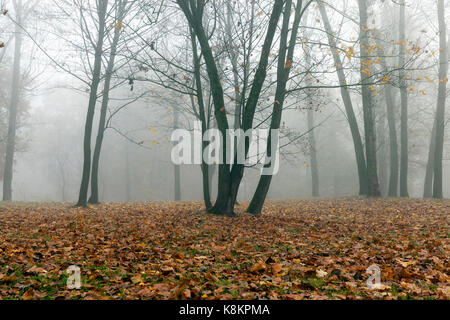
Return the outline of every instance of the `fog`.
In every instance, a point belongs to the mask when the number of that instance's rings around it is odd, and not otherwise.
[[[184,201],[204,201],[204,190],[201,165],[178,165],[180,195],[177,196],[177,166],[173,164],[171,133],[177,128],[193,131],[199,104],[195,89],[192,38],[201,28],[192,28],[175,1],[127,1],[127,15],[118,19],[123,1],[71,1],[6,0],[1,3],[0,30],[0,73],[1,166],[5,167],[10,110],[14,94],[18,95],[12,183],[12,200],[23,202],[78,202],[82,180],[86,119],[95,78],[95,54],[102,4],[107,2],[106,23],[91,136],[91,158],[94,152],[115,30],[119,38],[106,115],[107,125],[101,150],[98,174],[99,202]],[[386,70],[376,50],[366,57],[360,53],[361,30],[358,0],[303,2],[304,10],[297,35],[294,57],[288,82],[280,128],[280,170],[272,178],[266,199],[313,198],[312,165],[318,171],[318,196],[327,198],[359,196],[360,188],[354,143],[341,93],[342,86],[335,68],[343,69],[364,148],[367,140],[363,92],[371,90],[371,111],[376,137],[375,145],[379,186],[382,196],[388,196],[390,170],[390,141],[386,100],[386,86],[391,87],[400,165],[402,138],[402,105],[400,88],[405,86],[407,93],[408,172],[407,177],[408,196],[422,197],[440,85],[449,80],[440,77],[447,48],[440,47],[437,0],[406,0],[406,44],[401,43],[399,28],[400,5],[393,1],[362,1],[368,3],[369,29],[374,28],[369,38],[373,46],[380,39],[385,53]],[[224,1],[210,1],[206,4],[203,20],[220,74],[229,126],[234,127],[236,92],[244,92],[237,100],[245,106],[256,73],[274,1],[241,1],[231,3]],[[256,109],[253,127],[269,128],[274,112],[280,54],[280,40],[283,36],[282,15],[271,48],[267,75]],[[210,128],[217,127],[217,103],[211,88],[211,72],[202,54],[200,72]],[[261,165],[245,168],[237,199],[245,203],[253,199],[260,177]],[[449,196],[448,110],[444,120],[445,126],[443,157],[443,198]],[[318,4],[325,5],[338,47],[330,46]],[[209,166],[211,200],[215,201],[218,194],[219,166]],[[365,68],[360,66],[371,59],[370,83],[362,87],[360,80]],[[21,60],[18,93],[13,90],[17,59]],[[336,66],[332,51],[339,51],[343,66]],[[288,29],[293,29],[295,0]],[[19,58],[17,51],[18,32],[22,40]],[[197,41],[198,55],[207,52]],[[446,0],[444,17],[449,17],[450,9]],[[308,122],[308,112],[314,119],[313,129]],[[312,153],[318,162],[312,164]],[[406,56],[402,62],[402,46]]]

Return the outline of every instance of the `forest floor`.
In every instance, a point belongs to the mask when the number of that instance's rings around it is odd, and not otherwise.
[[[106,204],[84,209],[61,204],[0,204],[0,299],[446,299],[450,299],[449,232],[450,201],[414,200],[371,200],[351,198],[268,202],[262,215],[258,217],[243,213],[245,205],[238,206],[239,218],[219,217],[203,213],[201,203],[167,203],[159,202],[124,204]],[[67,285],[67,268],[72,265],[80,266],[83,286],[80,290],[68,290]],[[372,265],[379,266],[381,273],[381,283],[376,289],[369,289],[366,282],[369,276],[367,269]]]

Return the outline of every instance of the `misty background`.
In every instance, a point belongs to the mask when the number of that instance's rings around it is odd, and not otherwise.
[[[83,162],[83,137],[89,94],[84,84],[57,66],[54,62],[82,70],[83,57],[77,44],[82,42],[77,26],[64,16],[62,8],[66,2],[60,1],[60,8],[52,1],[29,1],[29,5],[33,6],[24,23],[21,79],[23,89],[20,97],[13,184],[13,200],[28,202],[75,202],[78,198]],[[115,71],[115,87],[112,91],[108,115],[115,112],[106,131],[100,160],[99,179],[99,196],[101,202],[121,202],[158,200],[171,201],[175,199],[175,167],[171,161],[173,113],[179,112],[177,127],[192,129],[195,118],[185,110],[186,102],[179,94],[137,76],[131,85],[127,77],[141,62],[130,60],[125,63],[123,69]],[[268,199],[312,198],[311,153],[316,153],[319,176],[320,197],[341,197],[358,195],[358,174],[351,134],[342,103],[339,88],[326,88],[325,84],[337,81],[329,46],[316,46],[311,49],[317,63],[316,77],[324,84],[324,88],[315,91],[311,106],[301,94],[290,95],[282,119],[282,131],[284,135],[296,135],[300,138],[281,149],[280,172],[273,178]],[[407,39],[421,43],[423,51],[411,64],[411,89],[409,93],[409,167],[408,184],[410,197],[422,197],[425,172],[437,100],[437,82],[426,81],[425,77],[436,80],[438,71],[437,54],[438,48],[436,1],[407,1]],[[6,46],[1,48],[0,77],[1,154],[4,158],[8,110],[11,94],[14,55],[15,1],[5,1],[1,7],[9,10],[8,14],[0,17],[1,40]],[[388,133],[384,98],[381,91],[375,98],[376,106],[378,169],[382,194],[387,195],[389,168]],[[352,19],[357,19],[357,1],[346,0],[333,3],[340,10],[345,10],[345,14],[329,9],[330,18],[335,28],[340,27],[340,37],[357,42],[359,29]],[[202,181],[200,165],[182,165],[180,171],[181,201],[202,200]],[[398,7],[392,2],[375,2],[372,17],[375,24],[393,39],[397,38]],[[311,6],[307,19],[300,24],[306,28],[299,38],[313,39],[317,42],[327,43],[319,12]],[[246,169],[238,200],[250,201],[259,180],[259,168]],[[363,124],[363,114],[359,88],[351,88],[353,104],[358,123]],[[444,197],[449,198],[449,175],[448,138],[444,150]],[[166,42],[176,41],[179,34],[171,34],[175,28],[184,28],[181,24],[164,22],[163,30],[171,30],[164,35]],[[308,110],[314,110],[314,146],[308,139]],[[349,61],[346,73],[350,80],[358,78],[359,70],[351,68],[353,61]],[[93,142],[97,131],[100,103],[97,102],[93,131]],[[213,171],[212,198],[217,194],[217,170]],[[400,93],[394,93],[395,105],[400,105]],[[156,31],[148,29],[145,36],[151,36]],[[132,47],[118,52],[125,56]],[[400,108],[396,108],[396,118],[400,119]],[[394,43],[392,47],[394,54],[397,48]]]

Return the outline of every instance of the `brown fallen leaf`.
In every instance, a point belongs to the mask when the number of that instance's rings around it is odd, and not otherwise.
[[[34,266],[30,268],[26,271],[26,274],[32,274],[36,275],[40,274],[44,274],[48,273],[48,271],[40,267]]]
[[[259,272],[265,270],[267,266],[266,265],[265,263],[260,261],[261,262],[259,262],[255,264],[251,267],[249,269],[250,272],[254,273]]]
[[[35,298],[34,290],[30,287],[22,296],[22,299],[27,300],[31,300]]]
[[[205,278],[214,282],[218,282],[219,280],[218,278],[211,273],[212,272],[208,270],[205,274]]]
[[[161,272],[166,275],[169,274],[174,271],[174,268],[172,267],[167,266],[163,266],[162,268],[161,266]]]
[[[174,255],[174,258],[183,260],[185,258],[183,254],[182,253],[177,251]]]
[[[189,289],[185,289],[182,293],[182,299],[191,299],[191,291]]]
[[[131,280],[133,284],[138,284],[143,282],[142,275],[137,275],[133,277],[132,276]]]
[[[282,271],[282,265],[278,263],[277,263],[273,265],[272,266],[272,272],[275,276],[276,275]]]
[[[284,295],[284,298],[288,300],[301,300],[305,297],[304,296],[303,294],[288,294]]]
[[[144,298],[146,297],[150,297],[154,296],[154,290],[153,290],[149,288],[144,288],[142,289],[138,292],[138,294],[139,296]]]

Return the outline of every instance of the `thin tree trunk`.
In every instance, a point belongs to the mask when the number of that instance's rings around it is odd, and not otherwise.
[[[400,51],[399,64],[401,69],[399,73],[401,101],[401,145],[400,168],[400,197],[409,197],[408,188],[408,96],[406,80],[406,74],[404,68],[406,61],[406,44],[405,15],[406,7],[405,0],[401,0],[400,5],[399,33]]]
[[[389,181],[387,195],[389,197],[398,197],[399,181],[399,158],[397,126],[395,100],[392,83],[388,71],[388,65],[385,58],[386,54],[383,48],[383,44],[378,40],[378,55],[381,59],[380,60],[383,71],[386,75],[383,91],[386,102],[387,112],[387,118],[389,134]],[[389,13],[385,12],[383,13],[387,14]],[[380,37],[376,38],[380,40]]]
[[[314,113],[313,106],[314,104],[313,97],[315,90],[313,89],[309,89],[305,91],[307,96],[306,101],[308,106],[307,115],[307,122],[308,136],[310,151],[310,162],[311,184],[311,191],[312,197],[319,197],[319,177],[317,157],[317,150],[314,127]],[[306,83],[308,87],[312,87],[312,78],[310,73],[311,63],[311,50],[307,46],[304,50],[307,72]],[[308,19],[305,13],[304,20]],[[307,37],[306,32],[303,36]]]
[[[385,109],[379,108],[378,118],[377,123],[377,131],[378,151],[377,155],[378,157],[378,164],[380,187],[380,192],[382,196],[387,195],[388,178],[388,174],[387,169],[388,171],[387,160],[387,148],[386,125],[386,118]],[[384,103],[380,103],[380,108],[382,104],[384,107]],[[376,99],[376,104],[378,104],[378,99]]]
[[[368,196],[373,197],[377,197],[381,196],[379,185],[377,165],[376,144],[376,137],[374,125],[374,120],[373,99],[371,91],[369,90],[371,69],[364,64],[369,58],[366,50],[369,46],[368,17],[368,13],[367,0],[359,0],[360,28],[361,81],[361,85],[363,105],[364,120],[367,169],[368,191]]]
[[[439,40],[440,47],[439,70],[439,81],[438,98],[436,114],[436,137],[435,146],[434,169],[433,197],[437,199],[443,199],[443,156],[445,127],[445,115],[446,93],[448,78],[447,79],[448,71],[448,59],[447,36],[447,29],[445,19],[445,13],[444,0],[438,0]]]
[[[132,174],[131,170],[130,159],[131,145],[129,141],[125,141],[125,175],[126,173],[125,180],[125,188],[126,202],[131,202],[132,200],[132,183],[131,178]]]
[[[385,95],[387,107],[387,114],[389,130],[389,143],[390,165],[390,173],[389,182],[388,197],[398,197],[399,168],[398,147],[397,128],[395,116],[395,107],[392,90],[392,87],[389,83],[385,88]]]
[[[199,116],[201,123],[202,127],[201,129],[203,138],[209,126],[209,121],[207,120],[205,104],[203,94],[203,89],[201,77],[201,70],[200,59],[198,54],[196,38],[194,31],[190,28],[191,43],[192,47],[193,54],[194,72],[195,82],[197,91],[196,93],[197,101],[199,108]],[[211,195],[210,188],[211,190],[210,176],[209,172],[210,170],[209,166],[205,161],[203,154],[208,145],[208,143],[202,139],[202,159],[201,168],[202,174],[203,196],[205,206],[206,210],[210,210],[212,207],[211,199]],[[193,99],[192,101],[193,105],[194,103]],[[209,114],[208,117],[209,120]]]
[[[436,141],[436,123],[437,125],[436,118],[433,122],[432,134],[429,147],[428,158],[427,162],[425,179],[424,184],[424,193],[423,197],[426,198],[432,198],[433,196],[433,189],[434,173],[435,153],[436,147],[435,149]]]
[[[191,25],[200,44],[207,69],[215,110],[215,115],[219,130],[224,138],[229,127],[226,114],[224,108],[225,104],[224,100],[223,89],[221,83],[218,69],[204,29],[202,25],[202,21],[203,11],[199,12],[200,9],[194,10],[193,15],[185,2],[179,0],[178,3],[183,10],[190,21]],[[229,195],[230,175],[230,165],[225,163],[219,165],[219,178],[218,197],[215,206],[221,210],[218,210],[224,212],[226,211],[221,209],[225,207]],[[226,154],[226,141],[223,145],[223,154]]]
[[[360,189],[358,194],[363,195],[367,195],[368,191],[367,178],[367,170],[363,144],[358,124],[353,107],[349,91],[346,85],[347,83],[341,58],[334,48],[336,48],[337,44],[335,39],[333,36],[333,32],[326,10],[321,3],[319,7],[324,25],[328,38],[329,43],[336,67],[336,71],[338,76],[341,94],[346,112],[347,118],[351,132],[353,141],[358,170],[359,184]]]
[[[64,167],[63,163],[59,157],[58,156],[57,161],[59,170],[61,178],[61,196],[62,202],[66,202],[66,180]]]
[[[118,11],[117,20],[115,23],[115,28],[113,40],[111,46],[111,50],[106,72],[101,109],[98,131],[97,135],[92,164],[91,189],[91,196],[89,200],[90,204],[99,204],[98,181],[98,173],[102,146],[104,137],[109,100],[112,76],[114,69],[116,54],[121,30],[119,22],[122,22],[124,15],[125,7],[127,3],[127,0],[124,1],[120,1]]]
[[[97,101],[97,93],[101,75],[102,60],[104,36],[105,36],[106,19],[106,15],[108,0],[99,0],[98,5],[98,16],[99,20],[98,33],[98,37],[95,50],[95,56],[93,73],[90,88],[90,94],[85,124],[84,141],[84,145],[83,149],[84,155],[83,169],[82,178],[77,206],[87,206],[87,198],[89,186],[91,163],[91,144],[92,130],[95,110],[95,106]]]
[[[314,197],[320,197],[319,188],[319,176],[317,156],[317,149],[315,136],[314,129],[314,110],[308,110],[307,118],[308,118],[309,142],[311,150],[310,151],[310,163],[311,161],[310,168],[311,169],[312,195]]]
[[[15,27],[15,32],[14,36],[15,40],[15,45],[13,69],[13,75],[11,97],[11,101],[9,109],[8,130],[6,149],[5,163],[3,181],[3,201],[12,201],[12,187],[14,158],[16,139],[17,112],[20,99],[21,75],[21,62],[22,40],[22,35],[20,27],[22,23],[22,0],[19,0],[17,4],[17,23]]]
[[[181,169],[180,165],[174,164],[174,200],[177,201],[181,201]],[[179,113],[178,109],[174,107],[174,112],[173,129],[176,130],[178,129]]]

